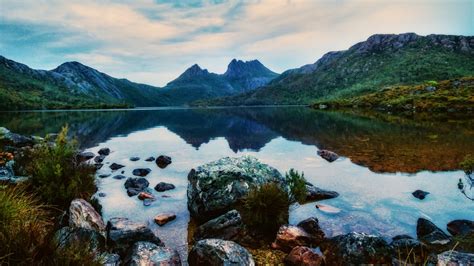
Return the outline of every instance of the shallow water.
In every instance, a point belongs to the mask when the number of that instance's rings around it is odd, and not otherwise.
[[[389,116],[378,117],[315,111],[301,107],[281,108],[179,109],[163,110],[91,111],[0,113],[0,125],[19,133],[42,135],[58,131],[61,126],[67,123],[85,149],[95,152],[101,147],[108,147],[112,150],[98,174],[111,173],[108,163],[120,163],[127,166],[106,178],[97,178],[99,191],[107,194],[101,200],[105,220],[111,217],[124,216],[134,220],[148,222],[167,246],[177,248],[185,259],[187,251],[187,230],[189,219],[186,202],[187,175],[191,168],[225,156],[252,155],[283,172],[291,168],[303,171],[308,181],[322,188],[340,192],[340,197],[319,202],[341,209],[341,213],[333,214],[325,213],[315,208],[315,203],[291,206],[290,223],[295,223],[314,215],[320,220],[323,230],[330,236],[354,231],[378,234],[388,238],[398,234],[409,234],[415,236],[416,220],[420,217],[428,218],[444,229],[449,221],[456,219],[474,219],[474,202],[466,198],[457,188],[458,179],[467,179],[461,171],[453,171],[465,154],[474,151],[474,121],[470,119],[445,119],[438,121],[419,119],[408,119]],[[153,170],[147,177],[151,189],[160,181],[173,183],[177,189],[161,193],[152,190],[158,200],[146,208],[136,197],[129,198],[123,186],[124,180],[116,180],[111,177],[125,170],[125,176],[132,176],[131,172],[138,167],[149,167]],[[153,216],[163,212],[175,212],[178,218],[162,227],[153,224]],[[159,169],[154,162],[144,162],[148,156],[170,155],[174,162],[165,169]],[[342,156],[339,160],[329,163],[316,155],[319,148],[331,149]],[[431,192],[423,202],[415,198],[410,194],[417,189]],[[133,162],[128,159],[133,156],[141,157],[139,161]]]

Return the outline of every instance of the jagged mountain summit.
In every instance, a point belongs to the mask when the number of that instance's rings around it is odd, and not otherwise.
[[[405,84],[409,85],[431,80],[443,80],[474,75],[474,36],[436,35],[421,36],[414,33],[407,33],[403,34],[377,34],[370,37],[365,41],[356,44],[344,51],[329,52],[314,63],[286,71],[266,85],[254,91],[235,96],[198,103],[204,105],[252,105],[275,104],[310,104],[317,99],[349,97],[379,90],[389,85]]]

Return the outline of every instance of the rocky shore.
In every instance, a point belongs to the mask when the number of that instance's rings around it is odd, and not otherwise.
[[[104,265],[181,265],[187,262],[191,265],[258,265],[264,262],[268,264],[303,265],[344,265],[355,264],[398,265],[474,265],[474,249],[472,241],[474,237],[474,220],[455,220],[448,223],[446,228],[449,234],[427,219],[420,217],[416,225],[417,239],[407,235],[394,236],[390,242],[384,236],[370,235],[359,231],[327,238],[316,217],[310,217],[296,224],[282,224],[269,241],[247,223],[241,207],[250,192],[270,184],[276,184],[283,192],[290,193],[291,187],[286,177],[274,168],[249,155],[236,158],[227,157],[191,169],[188,175],[187,204],[191,217],[198,225],[189,241],[190,249],[187,260],[183,260],[176,250],[168,247],[150,228],[149,224],[136,221],[131,217],[113,217],[105,221],[96,209],[85,199],[77,198],[72,201],[55,236],[60,246],[65,247],[79,241],[89,246]],[[127,177],[119,173],[124,165],[113,163],[108,165],[113,174],[97,177],[123,180],[124,193],[141,201],[146,207],[156,200],[157,193],[175,189],[174,184],[162,182],[150,185],[147,175],[154,170],[147,168],[137,168],[132,171],[133,177]],[[15,134],[4,128],[0,128],[0,143],[3,151],[19,156],[24,149],[33,149],[37,142],[43,139]],[[335,191],[329,191],[306,182],[306,203],[323,200],[327,201],[340,195]],[[21,169],[21,161],[10,160],[0,167],[0,181],[6,183],[16,183],[27,178],[15,176],[15,169]],[[94,164],[98,170],[104,166],[103,160],[113,151],[103,147],[97,154],[89,152],[78,152],[77,159],[85,163]],[[165,155],[144,159],[163,169],[172,163],[172,159]],[[160,227],[177,218],[174,213],[159,213],[153,219]],[[319,155],[330,162],[337,161],[338,155],[329,151],[322,151]],[[270,260],[266,257],[262,258],[258,250],[279,253],[275,260]],[[420,200],[428,196],[428,192],[417,190],[412,195]],[[140,161],[139,157],[131,157],[130,162]],[[325,205],[317,204],[316,208],[324,208]],[[98,192],[97,197],[106,197]]]

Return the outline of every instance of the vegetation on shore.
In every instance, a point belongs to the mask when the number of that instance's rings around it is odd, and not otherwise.
[[[31,178],[19,184],[5,184],[0,186],[0,242],[3,246],[0,250],[0,264],[19,265],[100,265],[98,257],[84,243],[74,243],[65,247],[60,247],[54,236],[56,231],[60,226],[60,218],[69,205],[70,201],[75,198],[82,197],[87,200],[96,190],[92,168],[85,164],[76,161],[77,147],[76,142],[67,139],[67,127],[63,127],[54,144],[45,141],[40,144],[29,153],[20,155],[26,157],[21,161],[27,164],[23,167]]]
[[[387,87],[375,92],[348,98],[340,98],[318,101],[312,106],[316,108],[363,108],[384,110],[397,111],[414,111],[421,112],[426,111],[430,112],[453,111],[470,111],[474,110],[474,77],[470,76],[463,78],[439,81],[428,81],[417,85],[393,86]]]

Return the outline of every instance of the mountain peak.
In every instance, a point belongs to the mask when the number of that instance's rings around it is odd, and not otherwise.
[[[54,71],[52,72],[63,73],[72,72],[88,70],[91,71],[96,71],[96,70],[81,63],[77,61],[71,61],[63,63],[51,71]]]
[[[184,71],[176,80],[191,79],[195,77],[198,77],[208,75],[209,73],[207,69],[203,69],[197,64],[193,64],[193,65]]]
[[[261,62],[257,60],[245,61],[234,59],[232,59],[228,66],[227,70],[224,74],[225,77],[230,78],[236,78],[248,76],[248,77],[257,76],[273,76],[278,75],[264,66]]]

